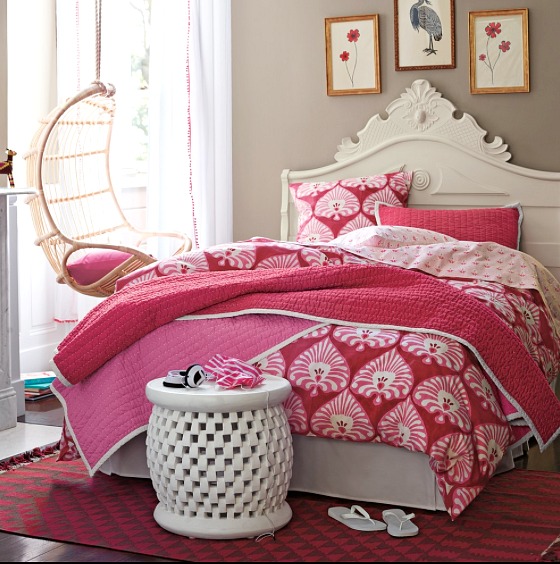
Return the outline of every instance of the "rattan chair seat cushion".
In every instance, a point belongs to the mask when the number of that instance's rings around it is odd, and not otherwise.
[[[70,258],[67,262],[68,271],[74,280],[81,285],[89,285],[98,281],[127,260],[131,258],[132,254],[121,251],[110,249],[91,249],[76,259]]]

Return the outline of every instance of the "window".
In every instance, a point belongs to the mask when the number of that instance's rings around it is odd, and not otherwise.
[[[88,86],[97,76],[98,47],[100,55],[99,77],[101,81],[113,84],[116,88],[117,109],[111,142],[111,174],[114,187],[129,218],[137,227],[145,227],[146,192],[148,169],[149,132],[150,56],[150,32],[152,0],[113,0],[101,4],[101,37],[98,45],[96,2],[89,0],[57,0],[57,88],[60,101]]]
[[[231,44],[230,30],[231,8],[229,0],[107,0],[102,3],[100,80],[114,84],[117,90],[117,112],[111,148],[111,172],[114,188],[121,191],[121,204],[133,224],[150,229],[184,231],[190,235],[196,248],[232,240],[231,150]],[[57,0],[57,88],[61,96],[69,96],[82,89],[96,78],[96,0]],[[142,214],[143,224],[136,220]]]

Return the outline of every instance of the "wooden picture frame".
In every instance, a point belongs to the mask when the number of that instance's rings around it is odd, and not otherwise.
[[[469,35],[470,57],[469,61],[470,79],[470,93],[475,94],[530,92],[529,75],[528,16],[528,8],[508,10],[492,10],[469,12]]]
[[[454,0],[394,0],[394,33],[395,55],[395,71],[413,70],[452,69],[456,67],[455,58],[455,17]]]
[[[379,29],[378,14],[371,15],[325,18],[327,95],[331,96],[359,94],[373,94],[381,92],[379,53]]]

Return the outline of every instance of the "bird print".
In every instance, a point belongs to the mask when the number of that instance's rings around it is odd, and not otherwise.
[[[437,52],[433,45],[434,40],[439,42],[442,38],[442,28],[441,21],[435,10],[429,7],[431,3],[430,0],[419,0],[410,8],[410,18],[413,29],[419,32],[420,28],[425,30],[429,37],[429,46],[423,50],[427,55],[436,54]]]

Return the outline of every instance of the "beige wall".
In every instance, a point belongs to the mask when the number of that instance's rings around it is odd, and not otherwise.
[[[381,112],[417,78],[425,78],[454,105],[475,117],[482,128],[489,132],[488,141],[498,134],[509,145],[514,165],[560,172],[560,112],[558,108],[560,97],[559,32],[560,0],[455,0],[456,50],[456,68],[430,71],[394,71],[393,0],[232,0],[233,84],[233,147],[234,239],[239,240],[258,235],[279,238],[280,214],[280,175],[283,168],[308,169],[331,163],[341,138],[355,135],[372,115]],[[530,93],[471,95],[469,91],[468,11],[529,8]],[[324,18],[379,13],[382,94],[328,97],[326,92]]]

